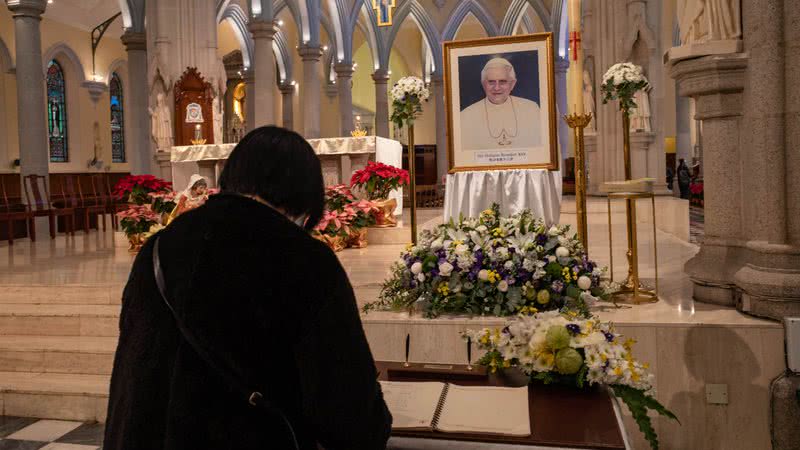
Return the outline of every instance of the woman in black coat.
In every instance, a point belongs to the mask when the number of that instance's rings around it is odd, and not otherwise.
[[[316,449],[316,443],[329,450],[384,449],[390,432],[391,418],[382,397],[373,360],[361,324],[352,288],[334,253],[307,233],[322,217],[323,187],[320,162],[306,141],[295,133],[275,127],[262,127],[248,134],[232,152],[220,180],[222,191],[203,206],[180,217],[157,236],[157,247],[169,307],[160,295],[154,275],[153,253],[156,236],[150,239],[136,259],[123,295],[119,342],[113,369],[104,450],[293,449],[295,435],[300,449]],[[258,393],[281,412],[268,412],[252,404],[236,383]],[[176,318],[190,336],[188,341],[177,325]]]

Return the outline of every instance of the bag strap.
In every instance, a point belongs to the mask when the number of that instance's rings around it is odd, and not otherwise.
[[[154,240],[152,261],[155,279],[160,295],[172,314],[178,329],[184,338],[199,356],[214,370],[244,399],[252,406],[261,408],[268,413],[279,416],[285,424],[288,430],[295,449],[300,449],[292,426],[285,414],[273,403],[265,399],[261,392],[249,388],[238,378],[229,371],[216,363],[209,353],[200,346],[192,333],[186,328],[184,323],[179,318],[169,301],[166,294],[166,284],[161,266],[159,255],[159,239],[157,235]]]

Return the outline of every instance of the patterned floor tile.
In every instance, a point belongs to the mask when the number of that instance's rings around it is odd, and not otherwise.
[[[47,445],[41,448],[40,450],[98,450],[100,446],[92,445],[85,445],[66,443],[55,442]]]
[[[8,436],[9,439],[20,440],[38,441],[43,442],[51,442],[60,438],[81,426],[81,422],[64,421],[56,420],[40,420]]]
[[[0,438],[8,436],[24,428],[33,423],[37,422],[40,419],[9,416],[0,416]]]
[[[48,443],[46,442],[41,442],[20,440],[6,439],[0,439],[0,450],[39,450]]]
[[[105,425],[100,423],[88,423],[83,425],[68,433],[55,441],[59,443],[79,444],[98,447],[102,446],[104,434]]]

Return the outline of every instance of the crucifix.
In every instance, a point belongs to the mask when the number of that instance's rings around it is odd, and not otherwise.
[[[396,5],[396,0],[372,0],[373,9],[377,12],[377,21],[378,26],[392,26],[392,16],[393,10]]]

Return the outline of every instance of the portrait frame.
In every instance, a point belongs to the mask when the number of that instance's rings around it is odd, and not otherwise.
[[[444,42],[444,53],[445,106],[447,121],[448,169],[451,174],[457,172],[514,169],[545,169],[554,171],[559,169],[559,151],[558,147],[553,32]],[[525,78],[527,86],[536,85],[533,96],[538,96],[538,120],[533,123],[541,133],[538,141],[527,147],[506,148],[494,147],[464,149],[461,115],[467,107],[461,104],[464,97],[461,81],[461,59],[481,56],[485,59],[514,54],[534,54],[537,62],[532,64],[536,71],[535,81]],[[511,94],[515,97],[521,76],[517,74],[517,83]],[[475,162],[479,157],[487,162]],[[513,117],[518,121],[516,109]]]

